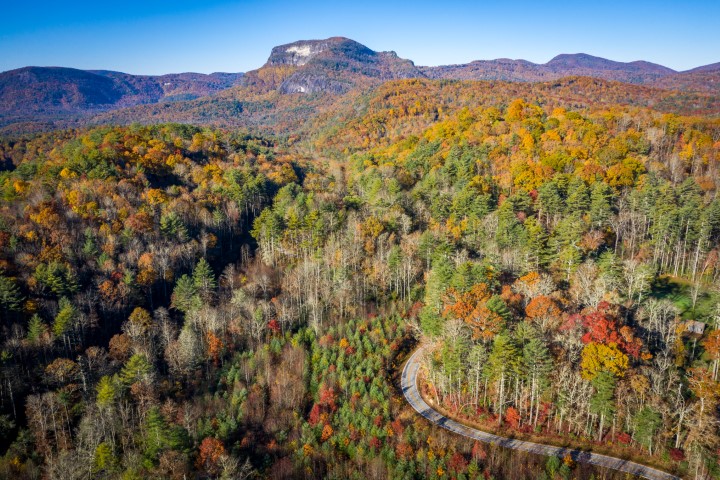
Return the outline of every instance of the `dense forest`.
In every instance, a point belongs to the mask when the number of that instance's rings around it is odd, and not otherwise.
[[[489,431],[633,458],[689,478],[720,478],[718,423],[720,344],[720,121],[625,106],[587,106],[537,95],[489,97],[482,83],[404,80],[385,84],[352,100],[352,108],[322,113],[302,135],[279,137],[175,124],[94,127],[6,139],[0,145],[0,476],[8,478],[457,478],[626,478],[622,474],[557,458],[537,457],[468,441],[429,424],[406,405],[396,379],[406,357],[419,344],[427,346],[421,385],[427,398],[449,415]]]

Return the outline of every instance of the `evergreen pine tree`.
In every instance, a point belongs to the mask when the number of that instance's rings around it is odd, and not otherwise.
[[[72,327],[77,315],[77,311],[69,299],[64,297],[60,299],[58,312],[53,323],[53,332],[56,337],[60,337],[69,331]]]
[[[642,445],[646,447],[652,456],[653,451],[653,439],[658,429],[662,424],[662,419],[659,413],[651,408],[646,406],[639,411],[635,416],[633,421],[635,430],[634,438]]]
[[[153,368],[144,355],[138,354],[134,354],[129,358],[119,375],[119,378],[123,385],[129,386],[148,377],[152,372]]]
[[[46,330],[46,326],[38,314],[34,314],[31,318],[29,322],[28,327],[27,339],[31,344],[35,344],[41,337]]]
[[[117,393],[115,384],[112,378],[108,376],[104,376],[100,378],[100,379],[96,387],[97,394],[96,399],[97,404],[102,407],[107,407],[111,405],[115,399]]]
[[[584,181],[578,178],[575,178],[569,183],[566,201],[566,214],[575,214],[584,215],[589,210],[591,202],[590,192]]]
[[[599,416],[600,420],[598,432],[598,440],[602,439],[603,430],[606,419],[613,416],[616,410],[614,392],[615,392],[616,380],[612,373],[605,371],[600,371],[591,382],[596,391],[590,400],[590,412]]]
[[[592,188],[590,196],[590,222],[595,228],[603,226],[612,215],[613,192],[610,186],[603,182],[596,182]]]
[[[535,217],[530,217],[523,223],[527,233],[527,241],[528,261],[533,270],[538,270],[549,263],[552,257],[552,254],[547,245],[548,237],[546,230],[538,221]]]
[[[512,340],[504,331],[495,336],[487,364],[489,377],[495,381],[497,394],[496,401],[495,412],[498,416],[499,421],[501,424],[505,404],[509,381],[515,369],[514,367],[518,358],[517,349]]]
[[[171,302],[172,307],[184,313],[186,313],[201,306],[201,300],[198,294],[198,289],[195,285],[194,279],[187,275],[183,275],[178,280],[172,293]]]
[[[216,287],[216,280],[213,272],[209,264],[205,258],[201,258],[196,265],[192,275],[193,283],[198,293],[203,301],[208,301],[212,298],[213,292]]]

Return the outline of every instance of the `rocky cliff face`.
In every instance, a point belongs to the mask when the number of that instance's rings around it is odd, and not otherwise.
[[[343,43],[348,42],[356,43],[350,40],[339,37],[334,37],[324,40],[303,40],[284,45],[277,46],[272,49],[271,54],[266,64],[270,66],[285,65],[290,65],[298,67],[306,64],[313,58],[325,52],[335,49]],[[373,54],[372,50],[357,43],[358,49],[366,49],[368,54]]]
[[[261,90],[271,90],[276,89],[285,94],[298,93],[343,93],[357,85],[369,84],[390,79],[424,77],[411,61],[399,58],[394,52],[377,52],[355,41],[341,37],[334,37],[322,40],[305,40],[275,47],[266,63],[261,69],[247,73],[246,84]]]

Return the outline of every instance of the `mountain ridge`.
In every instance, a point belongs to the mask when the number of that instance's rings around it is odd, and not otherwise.
[[[192,73],[169,74],[156,76],[131,74],[105,70],[83,70],[65,67],[45,67],[29,66],[0,73],[0,122],[32,120],[50,120],[81,116],[119,108],[123,108],[141,104],[183,100],[202,97],[235,86],[243,76],[238,73],[218,73],[209,75]]]
[[[693,94],[720,96],[720,62],[681,72],[648,61],[619,62],[584,53],[560,54],[543,64],[517,59],[476,60],[465,64],[443,65],[434,67],[418,66],[411,60],[401,58],[393,51],[375,51],[345,36],[317,40],[300,40],[274,47],[264,65],[245,73],[182,73],[159,75],[136,75],[108,70],[83,70],[64,67],[26,67],[0,73],[0,128],[13,124],[24,125],[36,123],[46,129],[48,124],[58,127],[83,124],[99,114],[103,119],[116,117],[106,113],[148,105],[159,105],[147,111],[168,113],[178,109],[168,108],[167,103],[186,103],[205,98],[229,108],[225,113],[210,112],[210,116],[241,114],[238,106],[227,107],[227,102],[238,104],[262,95],[343,95],[352,90],[365,90],[390,80],[408,79],[477,80],[541,83],[572,77],[588,77]],[[264,100],[260,100],[256,108],[263,108]],[[137,121],[146,121],[142,115]]]
[[[528,60],[503,58],[491,60],[475,60],[466,64],[442,65],[434,67],[418,67],[430,78],[446,78],[462,80],[493,80],[516,81],[547,81],[569,76],[587,76],[637,84],[647,84],[664,77],[681,73],[667,67],[642,60],[630,62],[619,62],[583,53],[560,54],[543,64],[534,63]]]

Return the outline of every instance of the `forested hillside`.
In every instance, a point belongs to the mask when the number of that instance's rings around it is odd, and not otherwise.
[[[475,104],[488,98],[508,103],[519,96],[543,104],[550,101],[560,101],[567,106],[627,105],[651,107],[659,111],[687,115],[717,115],[720,110],[719,74],[717,63],[682,72],[645,61],[619,62],[584,54],[560,54],[544,65],[521,60],[500,59],[475,61],[468,64],[421,67],[391,51],[376,51],[346,37],[333,37],[322,40],[302,40],[274,47],[265,64],[244,74],[228,73],[197,74],[187,73],[153,76],[98,70],[89,71],[56,67],[27,67],[0,73],[0,136],[15,136],[29,133],[106,124],[110,125],[149,124],[176,122],[215,127],[251,129],[265,133],[286,135],[303,133],[306,122],[328,111],[334,112],[391,80],[415,79],[432,91],[434,83],[423,82],[429,79],[477,81],[464,83],[464,98]]]
[[[720,339],[720,184],[720,120],[663,113],[679,96],[654,97],[652,88],[632,87],[649,101],[624,101],[624,85],[589,79],[572,79],[551,84],[528,85],[418,80],[393,81],[319,109],[298,134],[275,137],[175,124],[94,127],[5,140],[0,146],[0,369],[0,476],[15,478],[478,478],[626,478],[620,474],[556,458],[535,457],[461,439],[428,424],[404,403],[396,377],[406,356],[421,342],[429,349],[421,388],[449,415],[501,433],[632,457],[687,477],[717,478]],[[698,99],[694,112],[708,113]]]
[[[73,126],[81,123],[89,116],[99,112],[141,104],[164,102],[184,101],[209,95],[237,84],[242,80],[242,73],[215,73],[208,75],[193,73],[170,74],[158,76],[136,75],[110,71],[89,71],[58,67],[26,67],[0,73],[0,126],[17,124],[14,130],[24,132],[30,131],[29,125],[45,126],[52,125]]]

